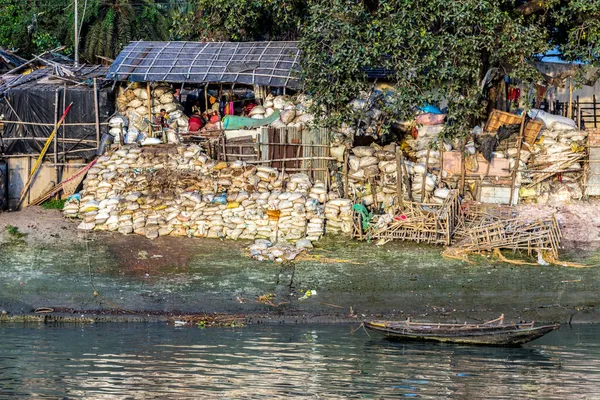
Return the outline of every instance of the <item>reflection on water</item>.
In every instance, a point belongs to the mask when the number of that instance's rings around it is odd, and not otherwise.
[[[525,398],[548,399],[585,399],[600,398],[600,326],[566,327],[522,348],[498,348],[392,342],[373,335],[369,337],[361,330],[351,335],[351,327],[317,325],[250,327],[237,330],[181,328],[155,324],[145,325],[111,324],[79,327],[67,326],[0,326],[0,397],[85,398],[103,399],[194,398],[270,399],[287,398],[369,398],[384,399],[398,397],[473,399],[508,399]]]

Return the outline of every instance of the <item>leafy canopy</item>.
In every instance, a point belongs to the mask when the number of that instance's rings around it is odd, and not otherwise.
[[[352,0],[311,1],[308,20],[302,33],[302,75],[306,91],[313,95],[315,102],[314,111],[325,117],[324,122],[334,126],[350,120],[353,113],[347,103],[370,89],[364,69],[378,66],[396,72],[390,79],[396,88],[386,103],[385,112],[390,120],[410,118],[414,112],[413,107],[447,100],[449,126],[444,133],[448,136],[463,136],[483,116],[486,104],[484,77],[499,79],[505,74],[528,84],[542,78],[532,63],[540,56],[557,46],[570,59],[579,59],[592,64],[598,64],[600,0],[522,2],[503,0],[383,0],[367,2]]]

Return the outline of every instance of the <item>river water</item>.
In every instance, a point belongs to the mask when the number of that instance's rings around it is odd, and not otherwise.
[[[392,342],[371,333],[371,338],[361,329],[351,332],[355,327],[343,325],[250,326],[242,328],[206,328],[176,327],[160,324],[101,324],[81,326],[38,326],[10,325],[0,326],[0,398],[107,399],[195,398],[265,399],[302,398],[321,399],[364,398],[381,399],[411,397],[438,399],[600,399],[600,326],[567,326],[520,348],[501,348]]]

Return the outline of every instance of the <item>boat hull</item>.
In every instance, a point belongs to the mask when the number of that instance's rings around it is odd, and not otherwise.
[[[364,324],[366,328],[379,333],[390,339],[406,341],[429,341],[475,345],[502,346],[518,346],[541,337],[550,332],[560,328],[559,324],[536,327],[529,326],[522,328],[517,325],[486,327],[468,328],[462,329],[458,324],[456,329],[437,329],[433,327],[430,329],[416,329],[409,327],[402,327],[400,323],[391,324],[383,322],[370,322],[366,321]]]

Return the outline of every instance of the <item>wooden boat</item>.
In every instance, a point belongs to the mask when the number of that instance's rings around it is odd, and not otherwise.
[[[404,340],[432,341],[465,344],[503,346],[517,346],[539,338],[547,333],[560,328],[559,324],[540,326],[534,326],[534,322],[528,323],[522,323],[504,324],[504,314],[497,319],[478,324],[457,324],[425,323],[413,322],[408,319],[404,321],[364,321],[364,327],[377,332],[391,339]]]

